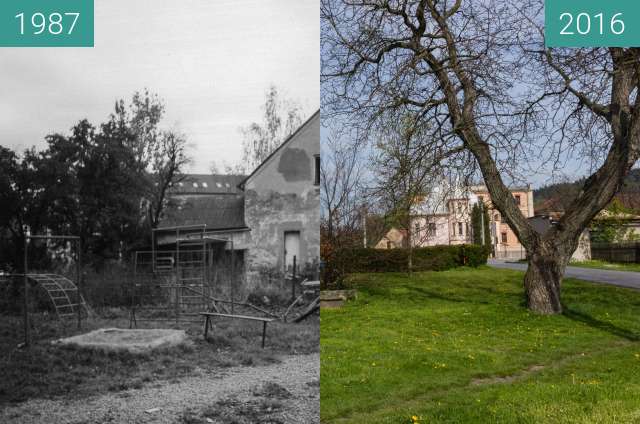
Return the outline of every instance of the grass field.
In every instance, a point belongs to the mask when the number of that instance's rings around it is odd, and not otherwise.
[[[321,415],[323,423],[560,423],[640,423],[640,292],[570,280],[565,281],[563,291],[565,313],[560,316],[539,316],[528,312],[523,304],[521,272],[485,268],[461,269],[438,273],[398,274],[355,275],[350,283],[359,290],[359,298],[341,309],[321,311]]]
[[[219,373],[222,369],[233,366],[252,366],[278,362],[280,356],[318,352],[318,319],[310,319],[304,324],[287,324],[276,322],[270,324],[267,333],[267,349],[261,349],[260,342],[262,329],[260,324],[246,321],[217,320],[215,330],[206,341],[202,337],[202,324],[195,324],[185,327],[193,340],[192,345],[161,349],[145,354],[135,354],[124,352],[103,352],[51,345],[51,340],[95,329],[112,327],[129,328],[128,313],[121,309],[87,320],[82,331],[75,330],[75,321],[65,327],[52,317],[41,314],[33,315],[33,346],[29,350],[16,348],[22,340],[22,320],[17,316],[0,316],[0,405],[40,398],[75,398],[109,392],[116,392],[179,379],[184,377],[206,373]],[[172,324],[157,322],[155,327],[172,328]]]
[[[613,263],[604,261],[596,260],[591,260],[587,261],[581,261],[571,262],[570,266],[599,269],[621,271],[640,272],[640,264],[630,263]]]

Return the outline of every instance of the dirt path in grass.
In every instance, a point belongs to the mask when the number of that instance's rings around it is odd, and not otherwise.
[[[0,422],[7,423],[181,423],[186,410],[195,411],[191,416],[198,416],[197,411],[215,405],[229,405],[244,409],[246,404],[258,405],[255,409],[264,408],[272,423],[319,423],[319,354],[286,357],[281,363],[260,367],[245,367],[229,368],[215,375],[203,375],[186,378],[176,383],[170,383],[81,399],[45,400],[41,399],[33,400],[0,411]],[[269,396],[260,391],[263,386],[270,381],[286,389],[291,394],[278,400],[280,407],[273,408],[262,406],[261,401]],[[200,416],[186,422],[217,422],[224,419],[213,414],[211,418]]]
[[[427,403],[432,403],[443,397],[447,396],[451,391],[470,390],[479,390],[485,386],[516,383],[534,377],[547,370],[558,370],[579,359],[591,357],[633,345],[638,343],[625,340],[620,340],[598,348],[586,349],[582,352],[570,354],[566,356],[557,358],[547,363],[534,364],[510,374],[503,374],[480,378],[473,378],[467,383],[445,387],[437,388],[414,397],[405,397],[401,401],[394,397],[392,401],[387,400],[378,407],[371,406],[366,410],[358,410],[350,412],[340,417],[334,418],[327,422],[335,424],[351,422],[377,422],[383,414],[399,410],[412,411]],[[393,394],[391,389],[390,396]]]

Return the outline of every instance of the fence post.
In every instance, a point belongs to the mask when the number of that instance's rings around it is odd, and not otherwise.
[[[76,289],[77,293],[77,297],[76,301],[77,305],[77,322],[78,330],[82,329],[81,328],[81,301],[82,297],[81,293],[82,279],[82,248],[81,239],[78,239],[76,244],[77,252],[76,270],[77,282],[77,287]]]
[[[296,264],[297,259],[295,254],[293,257],[293,261],[292,280],[292,300],[295,300],[296,288],[295,289],[296,281],[296,270],[297,262]]]
[[[236,291],[235,283],[236,279],[235,256],[235,250],[233,239],[231,239],[231,269],[232,267],[230,279],[231,284],[230,291],[231,303],[231,315],[235,314],[235,289]]]
[[[25,347],[29,347],[30,342],[29,331],[29,320],[28,303],[29,305],[28,296],[29,289],[28,284],[28,276],[27,278],[28,270],[28,251],[27,253],[28,245],[28,237],[25,233],[24,238],[24,260],[23,264],[24,274],[24,303],[23,307],[24,309],[23,313],[24,317],[24,341]]]

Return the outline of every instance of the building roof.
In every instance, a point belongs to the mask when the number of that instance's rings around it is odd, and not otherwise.
[[[203,194],[207,195],[216,194],[239,194],[241,191],[238,186],[246,177],[242,175],[199,174],[187,174],[183,180],[172,187],[170,191],[172,195],[192,195]]]
[[[247,229],[244,219],[244,198],[243,194],[225,194],[197,195],[191,195],[174,201],[175,203],[168,208],[162,221],[162,227],[167,227],[191,225],[207,224],[207,231],[241,229]]]
[[[250,175],[245,177],[245,178],[237,184],[242,190],[249,179],[250,179],[264,167],[281,149],[292,141],[301,130],[314,120],[314,119],[320,115],[320,110],[318,110],[301,125],[277,148],[257,167],[253,171]]]

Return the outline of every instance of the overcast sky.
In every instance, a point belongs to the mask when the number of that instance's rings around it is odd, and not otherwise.
[[[134,91],[147,88],[163,97],[166,103],[165,127],[180,130],[194,144],[192,172],[207,172],[212,161],[234,163],[240,159],[242,137],[238,128],[260,120],[265,92],[270,84],[275,84],[286,97],[303,105],[306,119],[319,108],[319,0],[95,0],[95,48],[40,48],[34,49],[0,48],[0,143],[20,151],[30,146],[45,147],[44,136],[54,132],[67,132],[79,119],[88,118],[95,126],[106,120],[117,98],[130,98]]]

